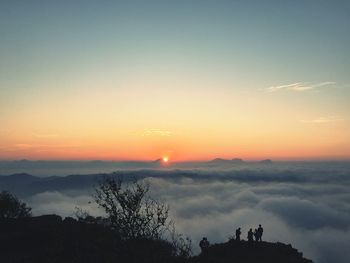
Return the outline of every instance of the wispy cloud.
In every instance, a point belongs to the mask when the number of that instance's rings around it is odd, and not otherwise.
[[[328,81],[324,82],[315,83],[305,82],[298,82],[290,84],[274,86],[269,87],[265,90],[268,92],[273,92],[286,90],[298,92],[308,91],[317,89],[323,87],[334,85],[336,84],[336,82]]]
[[[173,133],[172,132],[168,130],[158,129],[145,129],[138,133],[136,133],[143,137],[155,136],[168,137],[172,136]]]
[[[321,124],[334,122],[343,121],[346,119],[339,117],[331,116],[329,117],[321,117],[313,119],[305,120],[300,120],[300,122],[305,123]]]

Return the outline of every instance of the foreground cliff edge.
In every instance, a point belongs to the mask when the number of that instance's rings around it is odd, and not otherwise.
[[[212,245],[202,254],[188,258],[173,254],[172,244],[163,240],[140,239],[136,240],[121,240],[115,236],[113,231],[102,224],[77,221],[71,217],[63,219],[55,214],[24,219],[10,220],[0,223],[0,262],[9,262],[13,263],[22,262],[53,262],[57,263],[82,262],[86,263],[93,262],[134,262],[155,263],[185,262],[202,263],[200,262],[224,263],[228,262],[247,263],[257,262],[264,263],[312,263],[312,261],[304,258],[302,254],[291,246],[280,243],[233,241]]]
[[[256,242],[250,243],[246,241],[235,241],[233,240],[225,243],[215,244],[211,246],[204,252],[199,255],[192,258],[190,262],[203,262],[207,263],[211,262],[224,263],[232,262],[247,263],[259,262],[268,263],[312,263],[313,261],[303,258],[303,254],[290,245],[282,244],[284,243]]]

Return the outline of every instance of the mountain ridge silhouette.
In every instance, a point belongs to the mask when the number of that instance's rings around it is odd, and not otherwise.
[[[232,240],[224,243],[214,244],[201,254],[187,258],[174,255],[171,248],[171,243],[163,240],[151,240],[147,239],[133,240],[122,240],[117,237],[114,232],[104,225],[96,223],[79,221],[70,217],[63,219],[57,215],[45,215],[24,219],[14,219],[0,222],[0,246],[3,250],[0,254],[0,262],[6,262],[17,263],[21,262],[32,263],[42,262],[67,263],[103,263],[107,262],[164,263],[226,263],[230,262],[251,263],[313,263],[312,261],[304,258],[302,253],[298,251],[291,246],[280,243],[237,241]]]

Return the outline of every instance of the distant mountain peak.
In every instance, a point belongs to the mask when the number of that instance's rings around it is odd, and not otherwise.
[[[230,161],[237,163],[244,163],[244,161],[242,159],[238,158],[234,158]]]
[[[210,161],[213,162],[225,162],[229,161],[229,160],[221,158],[216,158]]]

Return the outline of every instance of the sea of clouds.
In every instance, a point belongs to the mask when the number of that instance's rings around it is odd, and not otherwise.
[[[264,172],[240,171],[219,173],[195,172],[195,176],[180,176],[178,170],[175,177],[148,177],[144,179],[150,183],[152,196],[165,202],[170,205],[170,216],[175,221],[177,230],[189,236],[193,240],[194,253],[198,252],[198,242],[205,235],[211,243],[227,241],[238,227],[242,227],[242,236],[245,240],[248,228],[255,228],[261,223],[264,229],[263,241],[290,243],[307,257],[318,263],[348,263],[350,256],[350,175],[347,170],[323,172],[319,170],[294,172],[286,171]],[[41,192],[25,199],[33,209],[34,214],[56,213],[65,216],[72,216],[77,206],[95,216],[103,215],[103,211],[95,205],[92,198],[93,189]]]

